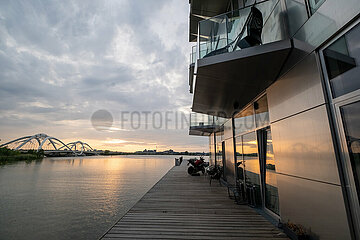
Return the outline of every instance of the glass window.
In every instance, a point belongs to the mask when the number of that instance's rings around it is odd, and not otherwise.
[[[224,138],[224,132],[222,131],[217,132],[215,133],[216,139],[216,143],[221,143]]]
[[[222,142],[218,142],[216,145],[216,166],[223,167],[223,163],[222,158],[223,157],[222,150]]]
[[[261,205],[261,201],[260,180],[260,168],[258,156],[258,152],[256,134],[255,132],[251,132],[251,133],[243,135],[243,154],[244,160],[245,178],[245,182],[248,189],[249,199],[254,198],[256,205]]]
[[[234,125],[235,135],[236,135],[243,133],[248,132],[256,128],[255,125],[255,120],[253,106],[251,105],[245,109],[236,115],[235,114],[234,121]]]
[[[360,88],[360,68],[356,65],[360,60],[360,50],[359,46],[360,36],[360,29],[359,24],[353,28],[353,29],[337,40],[324,50],[323,52],[327,73],[330,83],[332,94],[334,98],[338,97],[356,90]]]
[[[209,137],[209,161],[211,165],[214,165],[215,163],[215,154],[214,139],[214,134],[211,134]]]
[[[326,0],[309,0],[309,3],[311,14],[314,14],[317,10]]]
[[[270,129],[266,130],[266,147],[265,168],[265,207],[277,214],[279,214],[279,202],[278,191],[276,175],[276,168],[273,149],[272,138]]]
[[[343,121],[346,138],[347,145],[350,157],[351,164],[356,187],[359,200],[360,202],[360,101],[341,107],[341,113]]]
[[[269,125],[269,116],[267,100],[266,94],[265,96],[261,97],[259,100],[254,103],[255,115],[256,126],[257,128],[267,126]]]
[[[244,181],[244,177],[243,160],[243,151],[242,140],[242,136],[239,136],[235,138],[236,150],[236,164],[237,178],[242,184]]]

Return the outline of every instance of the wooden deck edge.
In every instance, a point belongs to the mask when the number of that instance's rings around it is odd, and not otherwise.
[[[173,166],[152,186],[149,190],[145,192],[141,198],[137,201],[121,216],[119,220],[118,220],[108,228],[108,230],[100,237],[97,239],[99,240],[103,239],[115,225],[121,221],[124,217],[125,216],[127,215],[129,211],[133,209],[134,206],[144,198],[147,193],[151,190],[167,175],[168,175],[171,170],[177,166]]]

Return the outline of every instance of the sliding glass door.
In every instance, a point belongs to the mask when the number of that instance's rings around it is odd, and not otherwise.
[[[265,138],[264,145],[265,149],[264,154],[265,154],[264,159],[264,176],[263,178],[265,182],[264,187],[264,194],[265,200],[264,198],[265,207],[273,212],[279,216],[279,200],[277,183],[276,166],[273,148],[271,132],[270,127],[269,129],[264,130],[264,134]]]

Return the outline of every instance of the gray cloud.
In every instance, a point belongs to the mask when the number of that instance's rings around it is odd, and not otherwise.
[[[190,50],[187,40],[188,3],[184,1],[146,0],[80,1],[36,1],[13,0],[0,2],[0,134],[3,141],[26,134],[32,134],[38,131],[65,138],[89,138],[95,142],[110,138],[128,141],[149,143],[156,142],[160,145],[185,148],[189,146],[203,150],[208,139],[187,136],[188,130],[170,130],[100,133],[91,128],[89,119],[92,113],[99,109],[107,109],[117,116],[123,111],[163,111],[184,109],[191,105],[191,97],[188,93],[187,78],[188,55]]]

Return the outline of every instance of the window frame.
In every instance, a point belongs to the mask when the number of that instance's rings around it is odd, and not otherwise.
[[[335,104],[343,101],[349,98],[351,98],[360,95],[360,89],[344,94],[335,98],[333,95],[331,87],[330,80],[328,75],[327,68],[324,56],[324,50],[353,29],[356,25],[360,24],[360,19],[359,19],[353,23],[335,37],[325,45],[324,46],[320,48],[319,53],[320,58],[320,62],[324,79],[326,91],[331,101],[331,102]]]
[[[318,50],[318,58],[322,73],[324,93],[328,100],[329,106],[329,120],[334,123],[331,127],[334,136],[336,147],[338,151],[339,165],[339,174],[342,176],[343,180],[342,184],[347,186],[343,193],[346,205],[349,210],[349,220],[354,228],[354,232],[357,237],[360,237],[360,200],[358,196],[349,153],[346,138],[344,123],[341,112],[341,107],[360,101],[360,89],[347,93],[335,98],[333,96],[331,86],[328,75],[323,51],[333,43],[350,31],[357,25],[360,24],[360,18],[350,24],[340,32],[327,43]]]

